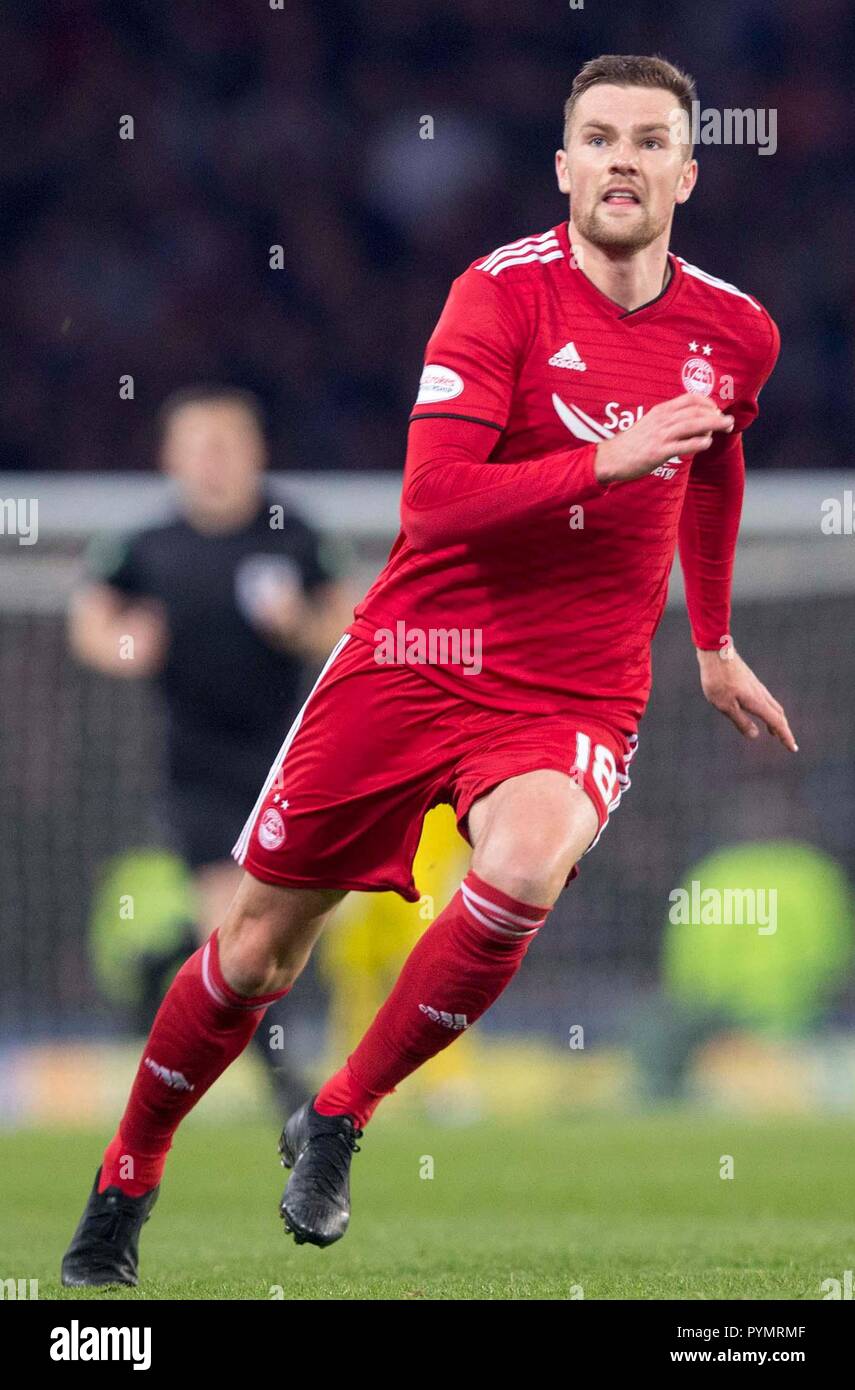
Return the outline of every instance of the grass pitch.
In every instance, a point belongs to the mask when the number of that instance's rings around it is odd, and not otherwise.
[[[58,1280],[59,1260],[77,1221],[108,1134],[27,1130],[0,1135],[0,1278],[39,1278],[41,1299],[573,1299],[822,1299],[822,1282],[855,1268],[854,1121],[850,1118],[780,1120],[712,1117],[689,1111],[618,1117],[612,1115],[451,1128],[393,1116],[394,1100],[369,1128],[354,1162],[352,1225],[344,1240],[325,1251],[286,1240],[276,1210],[286,1174],[277,1165],[275,1124],[227,1128],[192,1120],[177,1137],[157,1208],[141,1239],[141,1284],[138,1290],[61,1290]],[[725,1156],[733,1158],[733,1179],[720,1177]]]

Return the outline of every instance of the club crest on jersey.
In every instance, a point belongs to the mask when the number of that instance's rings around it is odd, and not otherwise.
[[[714,389],[715,381],[715,374],[711,363],[704,358],[692,356],[683,363],[681,374],[682,383],[686,392],[703,395],[710,395]]]
[[[287,835],[283,818],[279,810],[275,807],[270,807],[264,811],[259,824],[258,833],[259,842],[265,850],[277,850],[284,842]]]
[[[418,393],[415,404],[441,402],[459,396],[464,388],[463,380],[457,372],[440,364],[426,364],[421,375]]]

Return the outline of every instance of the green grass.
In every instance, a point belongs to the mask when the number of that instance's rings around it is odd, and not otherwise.
[[[855,1124],[851,1119],[751,1120],[672,1112],[631,1117],[595,1116],[522,1125],[487,1122],[460,1130],[394,1118],[392,1106],[371,1125],[354,1164],[354,1217],[347,1238],[327,1251],[295,1246],[282,1232],[276,1210],[284,1176],[275,1159],[276,1127],[188,1125],[176,1141],[158,1206],[142,1237],[142,1286],[131,1291],[61,1291],[56,1277],[60,1256],[80,1213],[106,1134],[23,1132],[1,1134],[0,1278],[39,1278],[41,1297],[148,1299],[268,1299],[277,1285],[285,1299],[569,1299],[580,1285],[586,1299],[820,1299],[820,1283],[855,1267],[855,1207],[852,1176]],[[736,1176],[730,1182],[719,1177],[720,1156],[733,1155]],[[433,1180],[418,1176],[423,1154],[434,1158]]]

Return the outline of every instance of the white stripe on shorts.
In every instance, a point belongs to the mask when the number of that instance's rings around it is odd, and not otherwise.
[[[301,725],[303,717],[309,702],[332,664],[349,640],[350,634],[344,633],[330,654],[309,694],[291,726],[281,747],[272,765],[266,781],[251,813],[232,851],[232,855],[239,864],[244,864],[254,826],[285,757]]]
[[[589,853],[595,847],[608,824],[612,812],[616,810],[620,803],[622,796],[632,787],[629,775],[625,772],[617,776],[619,787],[617,794],[608,805],[605,822],[599,828],[597,834],[583,854]],[[628,768],[637,750],[638,744],[638,734],[632,734],[627,737],[630,747],[627,754],[623,760],[624,768]]]

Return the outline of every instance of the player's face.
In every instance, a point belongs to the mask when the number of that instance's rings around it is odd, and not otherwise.
[[[697,177],[697,165],[683,145],[672,139],[677,99],[666,89],[616,86],[604,83],[593,86],[581,96],[573,112],[565,150],[557,151],[556,168],[560,190],[570,195],[573,226],[587,240],[598,247],[638,251],[669,231],[675,205],[687,201]]]
[[[178,409],[169,424],[163,445],[162,464],[165,471],[177,479],[188,515],[210,524],[226,527],[232,522],[239,524],[256,503],[259,471],[264,467],[264,444],[252,415],[239,404],[227,402],[202,402],[188,404]]]

